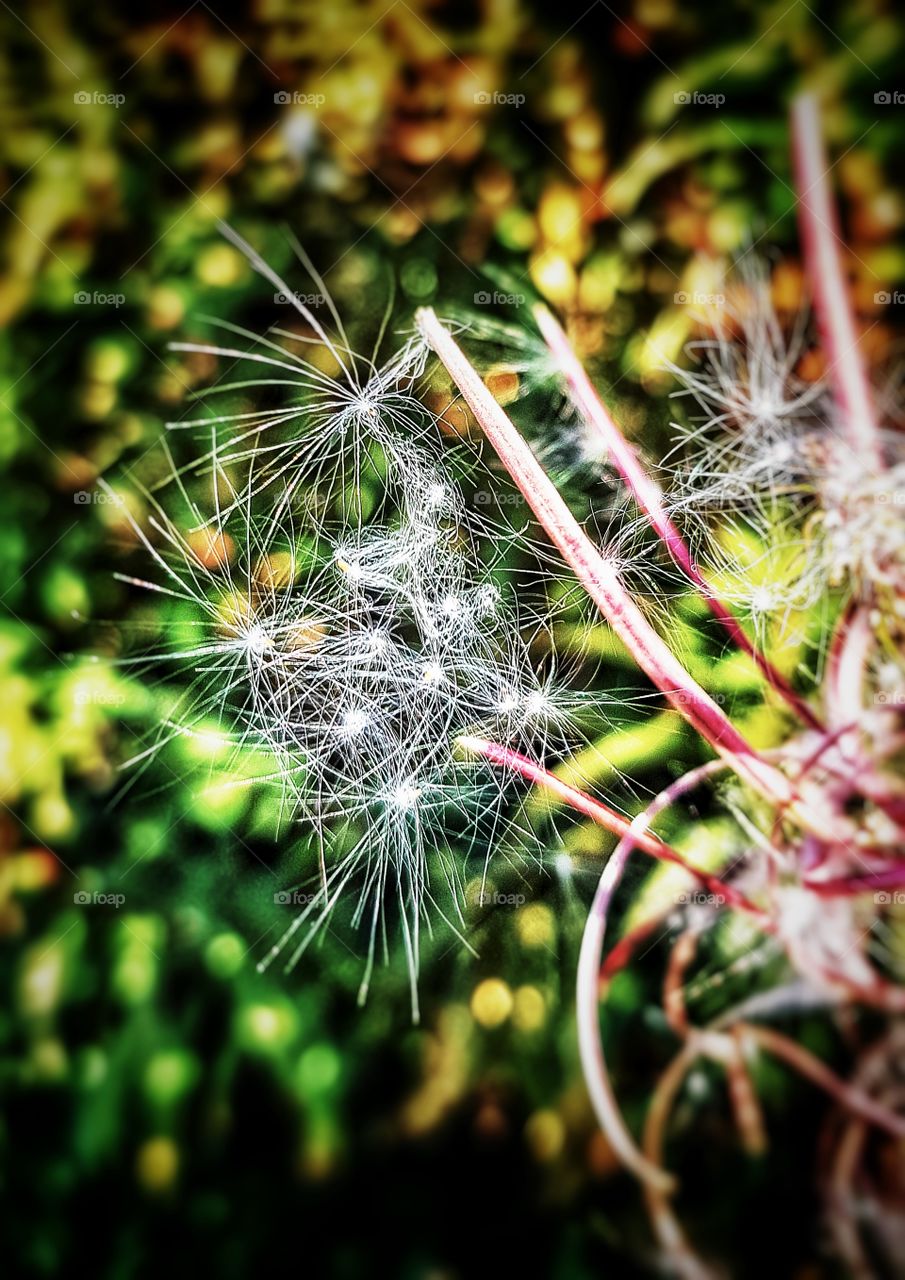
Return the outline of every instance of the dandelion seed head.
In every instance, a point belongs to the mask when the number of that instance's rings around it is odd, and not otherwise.
[[[865,601],[882,596],[892,614],[905,594],[905,467],[897,441],[887,445],[892,465],[879,475],[845,443],[839,413],[824,382],[806,380],[797,372],[808,343],[808,318],[803,314],[782,322],[773,309],[769,273],[748,255],[735,285],[727,287],[728,306],[714,319],[712,335],[689,345],[690,368],[671,367],[682,388],[678,395],[690,399],[702,415],[677,428],[680,440],[669,461],[675,485],[669,499],[673,516],[685,530],[703,570],[719,580],[722,597],[750,618],[762,642],[772,614],[785,620],[792,611],[808,610],[829,588]],[[759,563],[736,559],[728,528],[743,542],[760,541]]]
[[[820,488],[821,510],[818,524],[825,541],[824,552],[830,584],[851,583],[855,593],[863,598],[880,591],[901,599],[905,589],[905,464],[899,464],[880,475],[859,473],[847,458],[840,458],[836,466],[828,471]]]
[[[385,653],[389,646],[389,639],[387,633],[380,629],[371,629],[364,632],[364,646],[367,653],[373,655]]]
[[[391,807],[402,812],[410,812],[415,809],[422,795],[422,788],[412,782],[403,782],[393,788],[388,794],[387,799]]]
[[[365,711],[359,708],[354,708],[344,713],[341,722],[341,734],[346,737],[354,737],[364,732],[372,723],[370,715]]]
[[[248,629],[244,639],[250,654],[260,657],[272,649],[273,643],[264,627],[260,623],[256,623]]]
[[[552,706],[546,694],[541,690],[535,690],[528,694],[525,700],[525,705],[526,713],[532,717],[545,717],[551,712]]]
[[[351,407],[352,411],[366,417],[373,417],[377,415],[378,409],[374,401],[366,395],[356,398],[353,402]]]
[[[448,500],[450,491],[447,485],[439,482],[432,482],[428,489],[427,498],[429,506],[435,509],[440,509]]]
[[[495,612],[501,601],[501,594],[498,588],[493,585],[485,584],[479,588],[476,597],[476,604],[479,616],[485,617]]]
[[[784,591],[781,583],[763,582],[753,586],[750,593],[750,607],[752,612],[764,614],[772,612],[783,601]]]
[[[687,349],[691,364],[685,367],[670,364],[668,368],[682,386],[676,397],[691,401],[701,416],[693,415],[689,424],[675,426],[680,440],[671,460],[685,513],[709,509],[745,510],[812,475],[811,437],[820,430],[828,412],[827,390],[821,382],[807,382],[796,371],[805,347],[807,318],[803,313],[789,326],[781,321],[773,308],[770,278],[766,267],[749,255],[738,265],[736,279],[726,282],[727,304],[714,317],[713,336],[690,343]]]
[[[156,581],[136,583],[174,598],[190,623],[136,661],[181,668],[190,681],[161,740],[216,731],[235,754],[248,750],[266,763],[259,783],[279,789],[282,811],[308,836],[320,862],[311,867],[318,889],[261,963],[285,954],[287,968],[294,966],[344,896],[354,900],[353,925],[363,933],[367,955],[363,991],[391,909],[402,939],[417,1009],[418,937],[433,913],[461,919],[465,858],[473,851],[486,860],[511,828],[510,781],[483,762],[462,760],[458,738],[491,731],[514,749],[544,751],[570,733],[571,708],[533,668],[529,602],[501,592],[491,577],[517,532],[467,505],[437,419],[420,401],[414,383],[426,367],[427,347],[420,338],[409,340],[384,363],[354,353],[331,303],[336,335],[312,313],[303,318],[333,357],[335,377],[308,359],[297,335],[288,332],[262,338],[225,326],[251,344],[200,349],[253,369],[242,388],[290,386],[286,407],[204,418],[180,425],[205,429],[206,450],[151,501],[153,536],[131,521],[156,570]],[[189,495],[198,473],[216,508],[205,515]],[[205,545],[230,551],[198,558],[189,535],[202,527]],[[260,274],[274,276],[254,251],[235,238]],[[365,489],[377,496],[368,519],[360,496]],[[295,499],[318,492],[317,511]],[[518,823],[519,845],[536,839]],[[480,465],[469,456],[467,475]]]
[[[361,580],[363,573],[360,563],[353,557],[348,557],[338,550],[334,557],[336,565],[340,572],[348,577],[350,581],[356,582]]]

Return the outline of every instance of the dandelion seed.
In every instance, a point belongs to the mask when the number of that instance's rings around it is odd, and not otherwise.
[[[501,598],[499,590],[495,586],[489,585],[485,585],[479,588],[476,598],[476,605],[480,616],[484,617],[492,613],[497,609]]]
[[[341,733],[347,737],[356,737],[371,725],[371,718],[367,712],[357,708],[344,713],[341,723]]]
[[[530,693],[525,700],[525,705],[527,714],[532,717],[545,717],[550,713],[551,705],[543,691],[537,690]]]
[[[489,573],[510,535],[468,514],[456,481],[431,444],[432,417],[400,387],[423,365],[424,343],[414,343],[362,381],[340,325],[340,340],[316,328],[340,364],[342,388],[301,359],[250,352],[249,358],[294,369],[313,400],[306,417],[293,413],[278,423],[257,415],[223,423],[228,442],[221,448],[215,436],[202,461],[212,472],[215,512],[207,517],[187,497],[183,472],[174,471],[174,489],[186,508],[182,521],[152,498],[154,533],[168,548],[162,556],[136,522],[134,528],[163,577],[164,586],[135,579],[132,584],[174,596],[194,611],[195,644],[163,647],[141,661],[185,663],[194,680],[175,717],[171,734],[201,733],[210,715],[228,732],[232,750],[252,749],[270,761],[261,781],[280,788],[283,807],[309,834],[318,853],[321,887],[262,962],[264,968],[285,952],[287,970],[296,964],[344,896],[358,894],[352,924],[367,936],[363,998],[389,908],[395,911],[410,974],[415,1015],[419,931],[432,912],[462,920],[463,857],[474,847],[486,859],[506,830],[507,787],[485,766],[461,761],[457,742],[467,731],[504,724],[515,745],[543,750],[550,738],[549,707],[530,726],[521,691],[538,687],[514,600],[506,606]],[[345,459],[366,434],[383,449],[395,487],[393,523],[381,524],[340,506],[340,529],[294,513],[291,497],[299,485],[324,487],[331,498],[346,481]],[[254,434],[284,424],[326,427],[324,442],[262,444]],[[199,558],[192,546],[201,540],[226,552]],[[231,476],[248,463],[248,482],[235,484]],[[489,568],[482,563],[481,540],[492,546]],[[497,708],[512,691],[512,714]],[[520,843],[531,848],[532,833],[519,830]]]
[[[439,483],[432,483],[428,490],[428,501],[430,506],[435,509],[441,509],[448,500],[449,496],[449,491],[446,485]]]
[[[273,648],[273,643],[266,631],[260,624],[255,624],[248,631],[245,637],[245,642],[250,654],[261,657]]]
[[[404,812],[409,812],[416,807],[422,794],[422,788],[411,783],[403,783],[393,789],[389,794],[389,803],[395,808]]]

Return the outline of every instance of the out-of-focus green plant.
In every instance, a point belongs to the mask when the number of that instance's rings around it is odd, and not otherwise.
[[[212,374],[208,362],[168,354],[169,339],[210,337],[202,316],[213,314],[261,332],[275,320],[273,299],[215,230],[220,216],[252,235],[279,269],[290,263],[285,222],[324,266],[344,316],[361,312],[355,341],[372,342],[392,274],[399,283],[398,316],[441,295],[485,315],[476,293],[538,293],[561,310],[622,420],[654,457],[664,450],[671,409],[662,367],[700,327],[677,293],[713,292],[710,257],[732,253],[762,233],[787,245],[793,228],[782,105],[773,91],[802,76],[824,82],[837,103],[829,120],[852,240],[855,295],[875,364],[887,361],[894,328],[875,296],[902,284],[901,200],[888,185],[899,130],[894,109],[874,105],[877,88],[897,85],[902,37],[880,5],[845,14],[830,6],[691,13],[669,2],[555,17],[503,3],[464,16],[441,7],[264,5],[230,11],[121,12],[102,2],[4,12],[0,147],[4,232],[0,413],[0,452],[8,475],[0,512],[3,695],[0,705],[3,973],[12,996],[0,1021],[0,1077],[7,1113],[0,1139],[11,1270],[34,1275],[188,1270],[197,1240],[217,1274],[249,1275],[290,1241],[332,1274],[475,1269],[474,1205],[489,1215],[498,1246],[486,1265],[572,1276],[645,1269],[647,1239],[577,1079],[570,978],[585,904],[610,837],[582,822],[563,835],[570,858],[553,876],[522,877],[498,865],[484,889],[515,901],[468,909],[476,961],[441,934],[424,944],[422,1030],[409,1029],[403,975],[389,968],[365,1011],[354,1010],[360,962],[328,934],[303,981],[256,975],[253,963],[288,914],[272,897],[314,853],[285,831],[269,798],[219,786],[254,766],[179,740],[137,775],[116,772],[149,725],[171,714],[182,690],[83,665],[84,652],[127,657],[121,624],[130,594],[108,572],[126,535],[119,510],[97,501],[96,477],[122,467],[150,489],[160,477],[161,422],[180,416]],[[713,1174],[720,1197],[695,1196],[695,1214],[733,1250],[740,1276],[774,1263],[767,1233],[740,1256],[735,1226],[752,1203],[781,1235],[813,1183],[809,1136],[819,1119],[809,1091],[765,1067],[756,1083],[782,1120],[770,1159]],[[604,736],[583,775],[607,784],[627,812],[701,757],[692,736],[666,711],[639,744],[642,696],[610,634],[597,628],[584,673],[597,687],[626,686],[628,737]],[[614,982],[610,1016],[628,1049],[619,1080],[640,1079],[673,1045],[670,1029],[639,1014],[656,977],[643,966]],[[682,645],[697,679],[732,702],[757,746],[775,740],[741,674],[691,626]],[[846,1051],[803,1014],[802,1039],[843,1063]],[[567,458],[575,510],[594,507],[586,472]],[[675,102],[676,90],[727,93],[719,110]],[[800,302],[801,278],[790,270],[776,284],[787,305]],[[151,638],[162,620],[151,606],[129,616]],[[824,625],[813,612],[802,620],[802,645]],[[685,1104],[692,1113],[714,1081],[704,1077]],[[561,627],[587,632],[574,603]],[[796,1257],[817,1254],[796,1229]]]

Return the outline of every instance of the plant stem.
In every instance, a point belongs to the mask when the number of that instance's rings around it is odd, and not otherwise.
[[[891,866],[874,872],[822,880],[812,876],[803,881],[806,887],[819,896],[831,897],[842,896],[855,896],[868,893],[883,894],[889,899],[889,890],[900,891],[905,887],[905,862],[899,861]],[[901,899],[901,894],[896,892],[897,901]]]
[[[872,395],[858,349],[859,339],[849,299],[840,249],[843,244],[828,175],[830,171],[820,125],[818,101],[813,94],[803,93],[793,101],[791,119],[794,170],[799,202],[799,221],[807,268],[814,294],[817,317],[836,400],[842,412],[854,463],[864,472],[884,469],[883,451]]]
[[[540,522],[598,608],[624,643],[640,667],[686,719],[732,767],[739,776],[776,804],[789,805],[794,798],[787,780],[758,755],[710,696],[700,687],[645,618],[624,587],[615,566],[590,541],[526,443],[432,309],[422,307],[415,316],[424,337],[442,361],[501,460]]]
[[[762,924],[767,922],[767,917],[756,905],[718,878],[691,866],[682,855],[658,838],[639,827],[602,802],[560,780],[556,775],[520,752],[483,738],[463,734],[457,740],[462,749],[518,774],[532,784],[549,790],[571,807],[620,838],[630,838],[634,845],[656,859],[677,865],[690,874],[712,894],[756,916]]]
[[[599,1122],[616,1152],[641,1181],[668,1193],[674,1186],[674,1179],[658,1164],[651,1161],[640,1151],[622,1118],[610,1080],[600,1030],[600,977],[608,917],[613,895],[633,851],[641,845],[655,816],[704,779],[726,767],[724,761],[709,762],[685,775],[657,796],[644,812],[635,818],[602,872],[583,933],[576,982],[576,1012],[580,1054],[585,1081]]]
[[[662,1075],[653,1093],[646,1116],[643,1138],[643,1149],[645,1156],[655,1168],[661,1161],[669,1117],[686,1076],[702,1051],[697,1039],[687,1041]],[[643,1188],[646,1205],[654,1228],[674,1273],[683,1280],[716,1280],[715,1272],[704,1264],[694,1252],[670,1204],[657,1187],[646,1182]]]
[[[855,1084],[850,1084],[841,1079],[818,1058],[792,1039],[766,1026],[745,1023],[744,1034],[768,1052],[782,1059],[804,1076],[827,1092],[841,1104],[866,1121],[899,1138],[905,1137],[905,1117],[896,1115]]]
[[[868,607],[854,605],[841,615],[835,628],[830,650],[826,700],[830,724],[837,729],[844,726],[857,727],[862,719],[864,707],[864,689],[873,637]]]
[[[557,320],[544,305],[534,307],[534,314],[545,341],[568,385],[579,412],[589,426],[599,434],[613,463],[634,499],[676,564],[701,593],[712,613],[737,645],[749,655],[769,682],[809,727],[820,731],[824,727],[809,706],[794,690],[786,679],[755,646],[729,608],[715,593],[700,571],[685,541],[666,511],[662,491],[646,470],[632,447],[600,398]]]

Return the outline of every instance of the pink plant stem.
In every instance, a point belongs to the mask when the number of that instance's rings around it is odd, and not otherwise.
[[[744,1029],[745,1034],[770,1053],[782,1059],[833,1097],[841,1104],[870,1123],[900,1138],[905,1137],[905,1116],[899,1116],[891,1112],[857,1085],[844,1082],[819,1059],[788,1037],[765,1026],[745,1023]]]
[[[890,890],[900,890],[905,888],[905,862],[900,862],[894,865],[872,873],[822,880],[813,877],[807,878],[804,882],[809,889],[818,895],[830,897],[839,896],[853,896],[866,893],[886,893]]]
[[[631,855],[645,837],[647,828],[659,812],[673,804],[681,795],[695,788],[701,781],[726,767],[722,760],[711,761],[687,774],[657,796],[647,809],[634,820],[607,863],[601,875],[583,934],[577,974],[576,1007],[580,1055],[584,1077],[598,1121],[611,1144],[626,1166],[644,1183],[666,1194],[675,1187],[675,1179],[659,1165],[649,1160],[636,1144],[622,1117],[609,1075],[600,1030],[600,974],[609,912],[613,896]]]
[[[826,681],[826,703],[829,723],[835,730],[826,740],[830,743],[839,741],[840,766],[850,787],[873,801],[901,830],[905,830],[905,807],[892,779],[877,771],[872,760],[864,758],[859,730],[864,720],[864,701],[868,668],[874,641],[869,608],[866,604],[853,604],[838,620],[831,643]],[[836,771],[832,760],[829,766]]]
[[[546,306],[536,305],[534,315],[542,335],[562,374],[566,378],[576,405],[587,423],[599,434],[615,466],[630,492],[675,561],[691,579],[697,581],[697,571],[684,540],[665,510],[661,491],[642,465],[635,451],[609,413],[592,385],[584,368],[576,356],[563,329]]]
[[[561,372],[568,382],[574,402],[587,424],[599,434],[612,461],[638,506],[664,544],[674,562],[701,593],[711,611],[738,647],[749,655],[769,682],[810,728],[822,730],[821,722],[804,700],[797,694],[786,679],[754,645],[727,605],[717,597],[697,566],[685,541],[666,511],[661,490],[646,469],[601,400],[557,320],[545,306],[538,305],[533,311],[543,337]]]
[[[658,1188],[647,1183],[643,1187],[643,1194],[652,1225],[660,1241],[671,1271],[679,1280],[716,1280],[716,1273],[695,1254],[670,1203]],[[661,1160],[669,1117],[686,1076],[701,1052],[700,1043],[696,1037],[687,1041],[660,1078],[651,1098],[644,1126],[643,1145],[645,1156],[657,1167]]]
[[[743,1031],[736,1026],[731,1033],[737,1047],[736,1053],[726,1061],[727,1084],[731,1104],[743,1147],[747,1154],[756,1158],[766,1152],[769,1144],[762,1109],[751,1076],[746,1059]]]
[[[677,865],[697,879],[708,891],[728,903],[754,914],[763,925],[768,924],[768,918],[758,907],[718,878],[691,866],[681,855],[655,836],[634,827],[630,821],[603,803],[564,782],[551,772],[520,752],[483,738],[463,734],[457,741],[462,748],[495,764],[516,773],[534,785],[547,789],[572,808],[621,838],[631,836],[633,844],[655,858]]]
[[[758,755],[726,715],[691,676],[652,627],[626,591],[615,566],[590,541],[526,443],[431,308],[421,308],[415,316],[425,340],[438,355],[540,523],[597,606],[647,676],[738,775],[774,803],[787,806],[795,800],[787,780]]]
[[[857,727],[863,716],[865,675],[873,639],[868,607],[855,605],[840,617],[832,640],[827,678],[827,705],[830,722],[835,729],[844,726]]]
[[[874,1280],[875,1273],[865,1254],[860,1238],[859,1210],[861,1197],[855,1191],[854,1186],[863,1158],[869,1127],[860,1119],[851,1118],[848,1122],[836,1146],[829,1189],[829,1199],[832,1212],[827,1217],[838,1250],[852,1280]]]
[[[818,102],[814,94],[803,93],[793,101],[791,120],[794,169],[799,202],[799,220],[807,268],[812,288],[819,327],[837,402],[843,415],[848,441],[859,467],[870,472],[884,469],[882,445],[873,400],[858,348],[859,339],[850,303],[840,250],[842,243],[829,177],[829,168],[821,130]]]
[[[641,944],[649,939],[665,921],[672,911],[672,905],[659,915],[653,915],[619,939],[608,953],[601,966],[601,982],[602,986],[610,981],[630,963]]]

